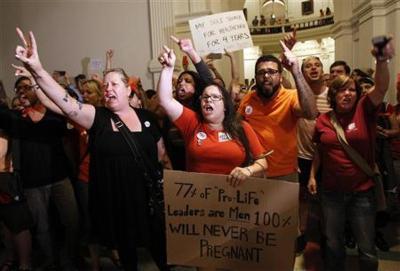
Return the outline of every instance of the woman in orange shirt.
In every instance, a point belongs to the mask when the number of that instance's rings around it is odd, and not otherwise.
[[[243,121],[237,119],[233,104],[227,91],[216,84],[211,84],[203,89],[200,96],[200,102],[193,110],[184,106],[175,99],[172,94],[172,78],[174,66],[176,58],[174,52],[168,48],[164,46],[164,52],[159,59],[163,67],[160,78],[158,88],[160,103],[171,120],[178,127],[184,138],[186,153],[187,170],[193,172],[221,174],[229,175],[228,180],[233,186],[238,185],[248,177],[264,172],[267,166],[267,162],[263,155],[264,150],[251,126]]]

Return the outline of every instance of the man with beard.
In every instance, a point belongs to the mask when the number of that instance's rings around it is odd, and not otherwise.
[[[298,119],[302,117],[309,119],[314,119],[317,115],[315,101],[313,93],[307,84],[301,72],[297,59],[281,40],[285,57],[284,61],[285,67],[289,68],[295,80],[297,90],[284,88],[281,83],[283,67],[281,61],[274,56],[270,55],[261,56],[256,62],[255,69],[256,91],[250,93],[244,97],[238,110],[245,120],[249,122],[257,134],[263,147],[268,151],[274,151],[268,159],[268,167],[266,171],[267,177],[297,182],[298,177],[297,172],[297,156],[296,127]]]
[[[64,234],[65,238],[62,258],[60,259],[62,270],[68,270],[74,266],[78,227],[78,210],[71,182],[68,177],[68,161],[64,149],[62,139],[66,130],[66,122],[63,118],[47,110],[40,102],[35,92],[38,86],[32,84],[32,80],[28,77],[23,76],[18,78],[15,84],[15,91],[21,105],[21,112],[8,109],[6,106],[0,106],[0,129],[4,129],[11,138],[19,140],[20,152],[20,175],[28,205],[33,217],[35,231],[34,235],[42,250],[44,262],[42,268],[55,268],[55,258],[50,226],[48,209],[50,205],[50,200],[54,201],[56,207],[59,214],[60,220],[65,229]]]

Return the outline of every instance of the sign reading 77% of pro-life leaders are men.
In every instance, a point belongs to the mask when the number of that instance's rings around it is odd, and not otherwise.
[[[192,173],[166,170],[164,174],[164,185],[168,263],[186,266],[211,267],[233,270],[272,271],[286,271],[293,270],[294,258],[294,246],[297,235],[298,203],[298,184],[272,179],[249,178],[238,187],[232,187],[226,181],[227,176],[223,175]]]

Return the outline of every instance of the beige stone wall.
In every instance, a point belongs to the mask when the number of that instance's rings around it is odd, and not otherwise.
[[[151,58],[151,47],[149,9],[147,0],[21,0],[0,0],[0,77],[5,82],[6,88],[10,90],[14,81],[13,70],[9,64],[17,63],[14,58],[14,50],[18,40],[14,28],[18,26],[25,30],[33,30],[37,38],[41,60],[48,71],[56,70],[65,70],[72,75],[83,73],[82,60],[89,57],[105,60],[105,52],[107,48],[115,48],[114,66],[122,67],[130,74],[134,74],[141,77],[145,88],[153,88],[152,76],[147,70],[148,63]]]

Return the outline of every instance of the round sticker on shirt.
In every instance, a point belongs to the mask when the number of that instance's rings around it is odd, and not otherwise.
[[[150,122],[149,121],[145,121],[144,124],[147,128],[150,127]]]
[[[196,136],[199,140],[205,140],[207,137],[206,133],[202,132],[198,132]]]
[[[249,115],[253,112],[253,110],[252,106],[249,105],[245,107],[245,112],[248,116]]]

